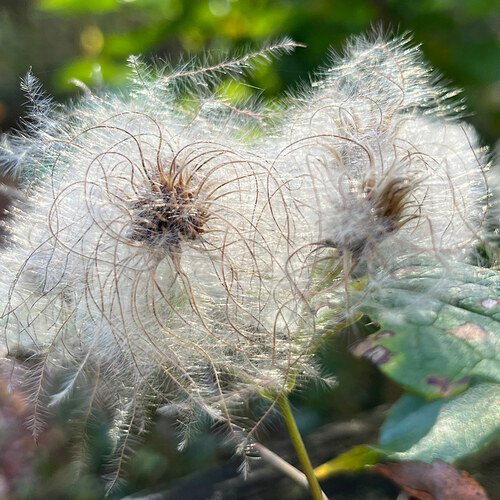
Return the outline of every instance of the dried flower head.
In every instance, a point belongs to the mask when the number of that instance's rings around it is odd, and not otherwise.
[[[111,433],[119,460],[124,459],[133,430],[144,429],[151,405],[177,407],[180,419],[194,422],[193,413],[206,412],[240,435],[250,434],[263,414],[247,415],[240,407],[256,395],[268,397],[267,412],[276,396],[287,391],[310,369],[306,364],[315,335],[314,320],[296,283],[307,281],[307,271],[288,272],[287,257],[311,238],[305,221],[290,219],[282,184],[268,160],[232,138],[231,132],[249,124],[239,111],[204,95],[200,97],[200,109],[183,117],[178,111],[171,79],[148,77],[134,59],[136,79],[128,96],[86,94],[70,108],[52,108],[42,97],[44,120],[35,113],[41,105],[36,81],[29,75],[25,84],[33,96],[36,128],[29,135],[15,137],[4,143],[4,156],[24,177],[31,208],[16,211],[10,246],[3,257],[0,285],[3,302],[2,327],[9,356],[31,360],[26,389],[33,408],[30,425],[35,438],[43,428],[48,408],[78,392],[81,399],[77,414],[89,417],[102,404],[114,412]]]
[[[119,463],[111,480],[114,484],[134,430],[143,430],[151,407],[177,411],[189,423],[199,411],[225,423],[237,435],[250,436],[279,397],[293,389],[301,378],[316,373],[312,362],[315,348],[353,314],[347,294],[350,275],[336,257],[350,252],[356,262],[379,263],[417,253],[458,253],[476,238],[482,209],[476,202],[483,193],[482,170],[484,158],[469,127],[448,119],[447,93],[433,84],[415,49],[407,48],[406,41],[360,40],[351,46],[346,57],[284,115],[283,124],[268,134],[273,138],[251,147],[234,138],[261,121],[262,109],[239,110],[221,102],[208,92],[211,74],[239,70],[259,54],[197,70],[191,67],[155,76],[136,59],[130,60],[136,77],[126,95],[94,95],[89,92],[70,107],[52,107],[31,75],[24,82],[33,103],[31,133],[5,139],[0,159],[22,174],[31,207],[16,210],[10,226],[11,242],[1,261],[0,292],[3,302],[2,329],[9,355],[31,360],[27,385],[33,408],[31,427],[35,436],[41,431],[47,409],[77,392],[82,396],[78,414],[89,418],[100,404],[113,410],[112,435]],[[182,111],[177,99],[177,89],[195,91],[189,82],[204,80],[196,112]],[[248,403],[255,395],[268,400],[262,412],[251,412]],[[270,47],[269,53],[289,48],[292,43]],[[325,318],[318,312],[326,303],[329,312]]]
[[[200,237],[205,231],[204,227],[208,219],[209,213],[208,209],[200,198],[199,189],[194,188],[192,177],[183,178],[182,171],[179,172],[175,160],[173,160],[167,173],[163,172],[163,167],[159,165],[159,181],[152,181],[150,194],[133,202],[131,207],[133,214],[132,231],[130,237],[134,240],[147,242],[153,245],[165,246],[174,251],[180,246],[181,241],[185,239],[194,240]]]
[[[484,173],[487,163],[486,151],[479,147],[477,136],[471,127],[459,121],[461,105],[452,98],[457,94],[441,86],[435,75],[422,61],[418,48],[410,46],[408,37],[390,40],[377,36],[353,39],[343,58],[335,57],[333,67],[324,71],[324,79],[314,84],[315,88],[296,101],[286,121],[282,151],[278,158],[276,168],[291,179],[300,180],[304,199],[316,199],[310,210],[310,221],[318,226],[318,241],[380,264],[385,259],[421,254],[431,254],[445,259],[462,257],[479,237],[484,216],[484,206],[478,201],[485,198],[486,191]]]

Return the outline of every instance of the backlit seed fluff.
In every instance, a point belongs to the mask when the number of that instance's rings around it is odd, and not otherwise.
[[[481,236],[486,196],[485,171],[488,159],[473,128],[460,120],[460,109],[453,99],[455,93],[440,86],[433,72],[422,61],[418,48],[411,46],[406,38],[393,40],[359,38],[352,42],[343,58],[335,58],[334,64],[302,99],[298,100],[284,121],[282,149],[275,167],[301,185],[300,191],[306,200],[316,199],[311,205],[310,220],[318,226],[318,240],[342,251],[348,251],[357,259],[376,260],[423,254],[445,258],[463,258]]]
[[[167,405],[180,409],[179,419],[192,422],[194,413],[205,413],[228,424],[229,429],[244,436],[243,428],[250,432],[262,416],[261,410],[250,415],[240,410],[252,397],[266,395],[270,403],[277,395],[288,391],[298,379],[312,371],[307,364],[317,332],[298,283],[307,282],[307,270],[289,273],[287,258],[310,239],[306,221],[290,220],[280,181],[268,160],[231,137],[249,124],[213,97],[199,94],[200,110],[181,115],[174,84],[163,76],[149,78],[140,71],[127,95],[82,96],[72,107],[54,107],[40,95],[36,81],[30,74],[24,84],[34,102],[31,134],[4,140],[3,159],[23,175],[28,206],[16,209],[8,228],[10,240],[1,262],[2,333],[7,355],[27,363],[26,387],[33,410],[30,426],[35,437],[43,430],[48,409],[75,394],[81,406],[74,414],[91,416],[102,403],[113,413],[111,436],[115,443],[115,456],[124,458],[131,434],[143,428],[151,407]]]
[[[133,57],[134,80],[124,94],[94,95],[88,91],[72,105],[56,107],[41,95],[35,79],[29,75],[24,86],[33,104],[30,133],[2,139],[0,161],[21,175],[27,202],[15,209],[6,229],[10,236],[0,264],[1,330],[7,355],[27,362],[27,389],[33,409],[31,427],[35,436],[42,430],[48,409],[76,393],[80,396],[77,414],[90,416],[101,403],[111,408],[116,457],[124,457],[132,431],[143,429],[151,407],[177,412],[188,422],[200,411],[224,423],[237,435],[251,435],[279,395],[292,390],[305,376],[315,376],[314,352],[327,332],[349,319],[353,305],[347,297],[349,273],[337,273],[341,254],[377,266],[387,260],[422,254],[458,257],[466,253],[481,232],[484,158],[473,129],[457,120],[443,88],[434,85],[432,73],[421,63],[419,53],[404,40],[358,39],[313,88],[295,101],[271,129],[263,109],[235,109],[209,93],[213,73],[238,72],[252,59],[292,47],[288,40],[258,54],[200,69],[151,72]],[[253,143],[235,139],[262,125],[267,138]],[[318,308],[331,308],[328,324],[318,320]],[[184,93],[189,92],[199,107],[187,110]],[[257,410],[252,397],[268,402]]]

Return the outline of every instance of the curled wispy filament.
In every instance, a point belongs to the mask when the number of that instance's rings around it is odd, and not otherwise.
[[[483,174],[484,158],[471,128],[446,119],[450,106],[407,40],[362,39],[352,43],[346,56],[310,92],[283,111],[281,125],[258,131],[264,137],[251,146],[235,139],[263,123],[264,109],[237,110],[209,94],[208,76],[231,69],[238,73],[255,54],[235,62],[153,76],[136,58],[130,60],[136,77],[128,97],[86,95],[71,108],[52,109],[44,99],[32,135],[11,138],[0,152],[0,159],[37,178],[28,182],[33,209],[19,210],[9,228],[14,241],[0,263],[0,290],[3,301],[2,330],[8,352],[34,353],[27,383],[34,410],[31,426],[35,436],[42,430],[46,409],[79,391],[87,395],[82,413],[89,418],[102,400],[111,408],[117,455],[123,459],[132,430],[143,428],[150,406],[174,405],[191,422],[198,411],[224,422],[237,435],[251,436],[281,396],[310,376],[317,376],[313,360],[315,347],[354,316],[356,305],[350,302],[349,283],[364,271],[367,281],[378,274],[370,272],[392,260],[423,254],[460,258],[478,236],[482,210],[476,199],[484,194]],[[200,108],[185,118],[174,85],[184,78],[182,91],[200,89]],[[264,402],[261,411],[247,412],[250,399]],[[36,96],[39,87],[30,76],[26,82]],[[328,308],[324,321],[316,313]]]

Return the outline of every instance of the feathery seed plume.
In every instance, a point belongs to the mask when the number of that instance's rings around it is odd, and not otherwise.
[[[251,146],[234,138],[266,116],[262,109],[239,110],[218,101],[210,92],[212,75],[240,72],[254,59],[292,48],[289,40],[261,52],[203,68],[186,67],[172,72],[150,72],[138,58],[131,58],[134,79],[127,93],[95,95],[89,91],[70,106],[56,106],[43,96],[36,80],[29,74],[23,85],[33,104],[27,132],[2,139],[0,160],[23,178],[28,205],[15,209],[7,228],[11,236],[0,266],[1,326],[8,355],[24,361],[27,367],[27,390],[33,410],[30,426],[35,436],[42,430],[50,407],[77,393],[83,396],[79,411],[88,417],[103,403],[114,411],[112,429],[119,469],[134,430],[143,430],[150,408],[178,409],[189,420],[199,411],[225,423],[236,435],[251,435],[277,397],[292,390],[302,377],[314,375],[314,352],[326,336],[351,318],[356,307],[348,302],[349,270],[336,257],[349,254],[355,262],[377,266],[392,259],[430,253],[453,258],[462,256],[480,234],[485,156],[472,129],[458,121],[449,93],[440,86],[406,39],[390,40],[359,38],[314,87],[295,102],[266,140]],[[255,396],[265,397],[269,405],[252,420],[245,405]],[[178,94],[187,90],[199,104],[197,112],[188,112],[179,105]],[[329,311],[326,323],[317,313],[326,304]],[[205,83],[197,95],[193,83]]]
[[[461,108],[453,98],[456,93],[441,86],[433,72],[422,61],[418,48],[410,45],[409,36],[389,41],[377,36],[356,38],[349,44],[344,57],[334,57],[333,66],[324,72],[324,77],[296,103],[284,121],[282,147],[276,167],[286,177],[300,179],[303,199],[315,200],[310,209],[311,222],[318,226],[318,241],[344,252],[349,251],[356,260],[364,258],[381,264],[384,259],[423,254],[446,258],[462,258],[480,236],[484,216],[486,151],[480,147],[477,135],[470,125],[459,121]]]

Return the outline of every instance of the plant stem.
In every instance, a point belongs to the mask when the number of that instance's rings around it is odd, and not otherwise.
[[[304,473],[299,470],[284,460],[262,444],[258,443],[254,443],[253,446],[258,452],[261,458],[289,477],[293,480],[307,489],[309,486],[308,480]],[[328,498],[323,492],[323,500],[328,500]]]
[[[281,409],[291,440],[293,444],[303,471],[307,478],[312,496],[314,500],[324,500],[324,494],[321,489],[318,481],[316,477],[306,449],[293,415],[287,395],[281,395],[278,399],[278,403]]]

